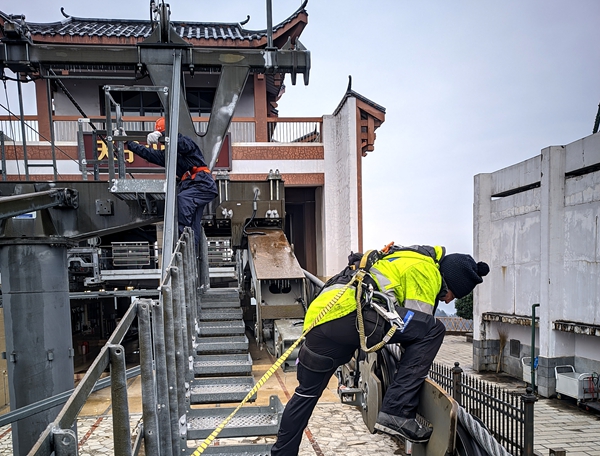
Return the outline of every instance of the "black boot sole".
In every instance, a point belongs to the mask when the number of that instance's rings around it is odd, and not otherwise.
[[[420,444],[428,442],[430,438],[422,439],[417,439],[410,437],[402,432],[388,427],[378,423],[377,422],[374,426],[375,429],[390,435],[399,436],[414,443],[418,443]]]

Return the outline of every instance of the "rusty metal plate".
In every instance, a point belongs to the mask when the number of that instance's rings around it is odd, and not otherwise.
[[[441,386],[427,378],[421,390],[418,413],[426,419],[433,427],[433,432],[428,444],[413,444],[412,453],[415,456],[443,456],[454,453],[457,423],[458,404]]]
[[[252,261],[255,272],[255,278],[259,280],[278,279],[295,279],[304,278],[304,274],[283,231],[279,230],[248,230],[248,233],[257,232],[265,233],[262,235],[258,234],[249,236],[248,243]]]

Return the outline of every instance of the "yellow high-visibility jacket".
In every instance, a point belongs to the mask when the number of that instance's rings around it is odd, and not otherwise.
[[[395,251],[374,263],[369,272],[381,292],[385,292],[401,306],[429,314],[433,314],[443,283],[438,265],[445,253],[445,248],[438,246],[413,246]],[[336,295],[345,284],[336,283],[323,289],[321,293],[312,301],[307,311],[304,322],[304,330],[310,325],[321,311]],[[320,320],[319,324],[339,318],[349,314],[357,308],[355,297],[356,290],[353,286],[346,290],[333,308]]]

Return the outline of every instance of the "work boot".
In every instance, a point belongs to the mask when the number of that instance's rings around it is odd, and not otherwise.
[[[374,428],[388,434],[400,436],[414,443],[424,443],[428,441],[432,433],[432,428],[423,426],[415,419],[401,417],[388,414],[380,411]]]

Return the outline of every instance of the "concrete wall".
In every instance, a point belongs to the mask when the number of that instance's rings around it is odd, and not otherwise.
[[[323,116],[324,170],[325,174],[322,213],[324,243],[323,248],[323,271],[318,274],[325,277],[335,275],[346,266],[348,254],[352,251],[358,251],[359,240],[358,227],[358,203],[357,162],[357,143],[356,98],[349,97],[335,116]]]
[[[539,363],[537,379],[540,395],[549,396],[555,393],[555,365],[572,364],[578,372],[600,372],[600,305],[598,300],[600,289],[600,133],[567,145],[548,147],[536,157],[490,174],[480,174],[475,177],[474,236],[476,257],[489,262],[492,270],[483,285],[476,288],[474,304],[474,367],[480,370],[495,369],[498,361],[498,331],[501,325],[508,329],[510,339],[520,344],[520,352],[502,356],[503,370],[520,377],[523,371],[517,358],[531,354],[531,322],[532,304],[540,304],[536,311],[539,321],[535,336]]]

